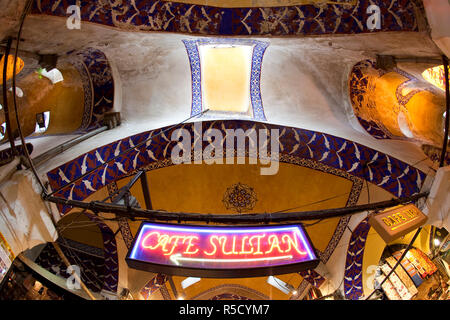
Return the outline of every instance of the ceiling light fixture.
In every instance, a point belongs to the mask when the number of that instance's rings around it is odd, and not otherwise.
[[[181,285],[183,289],[185,289],[190,286],[200,281],[201,279],[202,278],[193,277],[189,277],[187,278],[181,282]]]
[[[291,293],[295,295],[297,294],[297,290],[291,285],[285,282],[278,278],[273,276],[269,276],[267,280],[267,283],[273,286],[286,294],[290,294]]]
[[[433,241],[435,246],[437,247],[441,244],[440,240],[435,238]]]

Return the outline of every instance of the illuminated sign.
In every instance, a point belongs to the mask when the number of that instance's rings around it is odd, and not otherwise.
[[[205,277],[247,277],[296,272],[316,267],[319,261],[306,233],[301,225],[292,225],[248,227],[219,227],[183,225],[159,224],[144,222],[141,226],[126,259],[129,266],[137,269],[168,274]]]
[[[410,204],[403,206],[374,215],[369,220],[370,225],[373,227],[386,243],[388,243],[412,231],[425,223],[428,217],[422,213],[417,207],[412,204]]]

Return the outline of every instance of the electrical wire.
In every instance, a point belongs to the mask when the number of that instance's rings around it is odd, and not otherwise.
[[[66,188],[91,173],[109,163],[124,155],[133,150],[135,150],[154,138],[192,119],[203,115],[209,111],[207,108],[206,110],[191,116],[181,122],[171,126],[161,131],[153,136],[153,135],[147,139],[139,143],[135,146],[128,149],[124,151],[94,168],[78,177],[73,180],[65,185],[45,196],[51,196],[65,188]]]
[[[71,249],[69,244],[65,238],[61,237],[61,238],[64,242],[66,244],[65,248],[66,246],[67,251],[74,261],[78,267],[82,267],[80,269],[80,278],[82,274],[84,274],[84,278],[88,280],[94,287],[100,291],[102,291],[103,288],[99,286],[97,282],[96,281],[91,279],[84,270],[90,270],[82,261],[80,257]]]
[[[284,209],[279,211],[271,212],[272,213],[281,213],[290,211],[296,209],[298,209],[316,204],[317,204],[331,200],[342,197],[351,193],[351,192],[352,191],[348,192],[331,197],[314,202],[306,204],[300,206],[294,207],[288,209]]]
[[[445,123],[444,138],[442,150],[440,160],[439,167],[444,167],[445,163],[446,153],[447,155],[448,137],[450,128],[450,90],[449,85],[450,87],[449,80],[449,59],[444,54],[442,57],[444,68],[444,76],[446,102],[446,112]]]
[[[21,36],[25,20],[28,13],[31,8],[33,1],[31,0],[27,0],[23,11],[21,16],[19,29],[16,41],[16,45],[14,57],[13,72],[12,82],[13,100],[16,121],[19,134],[22,144],[24,153],[29,163],[31,169],[42,189],[42,193],[44,196],[48,193],[34,166],[33,162],[27,149],[20,122],[20,119],[17,105],[16,90],[16,69],[19,49]],[[52,221],[54,216],[51,216]]]

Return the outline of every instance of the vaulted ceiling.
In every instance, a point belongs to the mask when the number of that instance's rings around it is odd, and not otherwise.
[[[292,127],[311,131],[311,136],[292,136],[284,153],[297,155],[293,144],[305,146],[314,132],[326,134],[320,143],[336,154],[335,165],[320,163],[329,156],[322,150],[308,162],[281,161],[277,176],[263,176],[259,174],[260,165],[166,165],[161,157],[156,167],[146,167],[153,208],[168,211],[215,213],[289,212],[333,208],[386,199],[420,190],[425,175],[430,173],[433,162],[424,154],[417,141],[376,139],[363,128],[356,118],[349,92],[349,78],[354,65],[368,59],[375,61],[377,55],[391,55],[399,57],[435,57],[442,53],[427,34],[423,13],[418,12],[413,24],[383,7],[387,25],[379,32],[363,31],[365,22],[354,17],[364,12],[359,8],[368,1],[348,1],[345,10],[350,10],[344,19],[324,1],[313,1],[290,1],[285,5],[297,5],[297,10],[318,10],[310,31],[307,26],[294,36],[291,25],[271,26],[275,31],[264,32],[264,23],[272,19],[265,16],[270,8],[275,8],[279,1],[259,1],[257,5],[248,6],[248,15],[260,9],[262,20],[258,33],[244,35],[241,29],[234,34],[222,34],[220,28],[199,32],[189,32],[189,28],[181,30],[152,30],[145,19],[151,10],[141,1],[125,10],[126,24],[115,8],[94,5],[84,14],[81,29],[68,29],[61,2],[37,1],[24,27],[21,49],[29,53],[58,54],[61,59],[90,48],[103,52],[109,64],[114,82],[113,111],[121,112],[122,124],[118,127],[104,132],[49,160],[38,167],[39,175],[49,178],[53,191],[81,174],[84,169],[107,161],[114,150],[123,151],[116,141],[135,135],[179,123],[189,118],[193,109],[193,83],[192,66],[183,40],[227,39],[234,38],[263,41],[268,44],[262,60],[260,86],[266,123],[286,128]],[[185,290],[186,297],[204,299],[216,297],[289,299],[292,295],[283,293],[267,283],[267,277],[236,279],[204,279]],[[306,228],[314,245],[326,258],[323,263],[328,262],[330,285],[338,286],[343,273],[348,236],[344,234],[349,222],[336,218],[323,221],[309,221]],[[128,248],[125,234],[135,236],[139,222],[128,221],[122,223],[110,222],[106,223],[113,232],[122,231],[117,237],[119,287],[127,287],[138,297],[143,298],[142,289],[152,281],[159,281],[154,274],[128,269],[124,260]],[[75,210],[68,210],[60,223],[64,228],[63,236],[88,246],[104,249],[105,238],[99,236],[101,231]],[[101,183],[100,172],[97,181],[64,191],[68,197],[79,196],[85,201],[102,200],[109,196],[114,188],[126,186],[137,167],[125,168],[126,174],[115,171],[116,177],[105,177],[107,169],[101,172],[109,184]],[[33,114],[44,104],[63,104],[50,133],[59,133],[69,126],[80,127],[70,117],[77,117],[72,104],[80,97],[75,93],[64,95],[67,103],[36,98],[28,104],[36,104]],[[242,184],[253,199],[249,208],[241,212],[226,194],[237,184]],[[353,174],[356,156],[359,161],[376,162],[379,157],[387,160],[369,173]],[[63,69],[66,84],[61,84],[55,96],[66,90],[81,91],[78,77],[70,77],[71,68]],[[51,148],[56,138],[44,137],[32,141],[35,148],[42,152]],[[389,169],[391,159],[396,161],[394,167],[416,170],[415,176],[402,185],[402,172]],[[156,291],[144,298],[155,299],[176,296],[173,287],[167,286],[165,291]],[[279,276],[284,281],[298,288],[304,279],[299,273]],[[32,99],[45,88],[29,84],[23,87],[28,99]],[[130,189],[142,207],[145,202],[142,188],[137,184]],[[122,159],[122,167],[141,161],[134,154]],[[339,152],[347,150],[353,142],[365,147],[361,157],[357,146],[340,158]],[[184,277],[173,277],[174,285],[179,291]],[[211,18],[226,14],[213,7]],[[329,32],[330,16],[344,20],[334,21],[335,25]],[[202,120],[222,120],[222,116],[214,115]],[[179,1],[200,6],[205,1]],[[403,70],[417,74],[413,67],[405,65]],[[361,215],[350,226],[355,227],[365,216]],[[24,81],[38,81],[32,73]],[[351,5],[358,13],[351,18]],[[168,1],[167,6],[182,6]],[[103,79],[100,69],[96,80]],[[156,17],[153,23],[163,25]],[[314,146],[310,153],[319,152]]]

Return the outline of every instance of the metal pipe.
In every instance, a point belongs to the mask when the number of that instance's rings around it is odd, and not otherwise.
[[[145,205],[146,205],[146,209],[150,210],[154,209],[153,208],[150,195],[148,180],[146,174],[146,172],[145,171],[143,175],[141,175],[141,184],[144,197]]]
[[[83,282],[77,273],[73,270],[71,275],[75,278],[76,281],[80,284],[82,288],[90,298],[92,300],[96,300],[96,299],[87,287]],[[72,265],[71,264],[61,249],[58,243],[54,242],[52,242],[53,246],[57,252],[60,257],[63,261],[67,268],[68,268]]]
[[[67,184],[52,192],[50,195],[53,195],[61,190],[66,187],[80,180],[86,176],[90,174],[99,168],[114,161],[125,154],[142,146],[149,141],[158,136],[192,119],[202,115],[208,112],[210,110],[208,109],[205,110],[197,114],[193,115],[179,123],[171,126],[163,130],[151,137],[137,144],[136,146],[128,148],[128,149],[115,156],[109,160],[88,171],[80,176],[76,178]]]
[[[120,189],[117,195],[113,201],[112,202],[112,203],[116,203],[120,201],[130,189],[143,174],[145,175],[145,171],[139,171],[130,181],[127,185]]]
[[[179,296],[178,292],[174,283],[172,276],[169,275],[168,278],[169,283],[175,297],[177,299],[181,298],[181,296]]]
[[[442,151],[440,161],[440,165],[438,166],[443,167],[445,164],[445,160],[447,152],[448,140],[449,131],[450,115],[450,101],[449,78],[449,62],[448,58],[444,55],[442,57],[444,67],[445,79],[445,84],[446,106],[446,111],[445,124],[444,139]]]
[[[254,224],[267,223],[273,222],[278,223],[292,221],[299,221],[323,219],[346,216],[351,215],[365,211],[386,209],[397,205],[416,201],[429,195],[427,191],[413,196],[357,206],[312,211],[294,212],[259,213],[235,215],[225,214],[209,214],[174,212],[169,212],[158,210],[145,210],[140,208],[128,207],[122,205],[93,201],[88,203],[76,200],[70,200],[53,196],[45,196],[44,200],[63,205],[90,210],[94,212],[99,212],[114,213],[119,216],[134,219],[138,217],[153,221],[184,221],[245,224],[244,223]]]
[[[16,120],[20,138],[22,143],[24,153],[26,158],[29,162],[31,170],[41,187],[43,196],[47,194],[47,191],[35,168],[33,163],[30,157],[30,155],[26,147],[26,144],[21,128],[16,99],[16,73],[15,71],[17,62],[19,47],[21,36],[22,31],[26,16],[31,8],[33,2],[32,0],[28,0],[22,13],[20,25],[17,38],[14,58],[13,77],[12,83],[13,93],[13,98]]]

